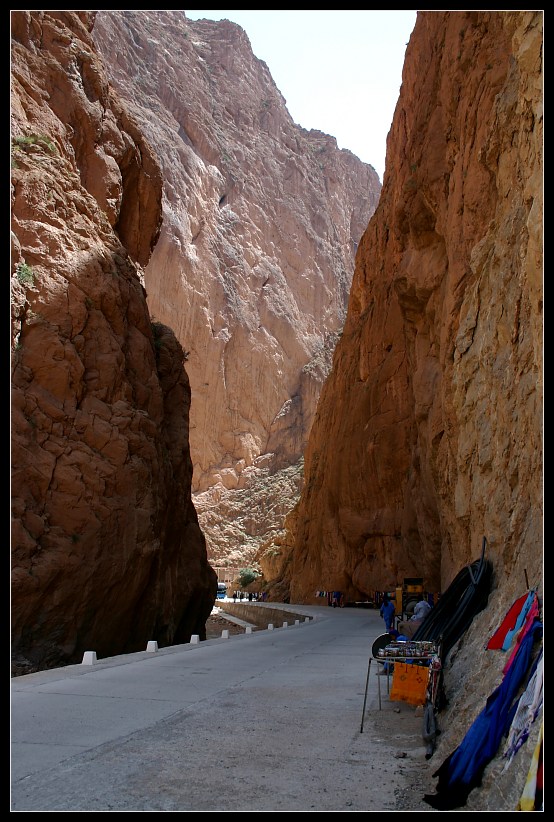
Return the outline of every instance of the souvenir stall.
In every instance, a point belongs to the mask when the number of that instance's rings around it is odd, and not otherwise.
[[[379,647],[376,652],[375,660],[382,665],[387,678],[387,693],[392,701],[402,701],[418,706],[431,702],[434,707],[439,686],[442,667],[440,657],[440,648],[437,643],[430,641],[418,641],[410,640],[404,641],[392,640],[383,647]],[[379,709],[382,709],[381,678],[378,678]],[[392,675],[392,688],[390,683]]]
[[[432,641],[396,640],[389,634],[384,634],[375,641],[372,648],[372,655],[369,659],[361,727],[359,732],[363,733],[363,726],[368,685],[372,659],[383,668],[378,672],[378,687],[379,709],[382,710],[382,699],[381,684],[382,674],[386,675],[387,694],[392,701],[403,701],[416,706],[424,706],[423,739],[427,746],[426,758],[430,757],[434,750],[436,731],[435,710],[442,678],[441,648],[440,643]]]

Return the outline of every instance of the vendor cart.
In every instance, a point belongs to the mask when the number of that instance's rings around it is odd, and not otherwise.
[[[423,704],[429,699],[434,703],[438,687],[441,668],[439,648],[436,643],[429,641],[400,641],[391,639],[389,643],[377,649],[376,661],[384,666],[387,678],[387,692],[393,700],[397,699],[414,704]],[[398,682],[399,687],[395,689],[393,680],[392,693],[390,686],[391,671],[396,671],[397,678],[402,671],[406,680],[411,679],[418,683],[410,691],[410,683],[403,691]],[[382,709],[380,681],[379,677],[379,708]],[[416,677],[407,675],[413,672]]]
[[[435,707],[441,680],[442,666],[440,655],[440,644],[430,641],[397,641],[389,634],[384,634],[376,639],[372,647],[372,655],[369,659],[361,727],[360,732],[363,732],[363,728],[368,684],[372,658],[378,665],[383,665],[383,672],[386,673],[387,693],[392,700],[397,699],[418,705],[424,705],[424,726],[422,735],[427,747],[427,757],[433,754],[436,731]],[[378,687],[379,709],[382,710],[381,676],[378,675]],[[393,685],[391,690],[390,679],[393,674]]]

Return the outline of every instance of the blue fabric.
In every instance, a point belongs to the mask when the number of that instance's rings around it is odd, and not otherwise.
[[[434,776],[439,778],[436,795],[425,795],[424,800],[430,805],[440,810],[449,810],[465,805],[469,794],[473,788],[481,784],[481,777],[486,766],[497,752],[501,740],[511,725],[517,705],[514,701],[520,686],[528,671],[531,653],[537,632],[542,631],[542,624],[537,619],[522,642],[513,661],[501,684],[488,698],[485,708],[474,722],[459,746],[442,764]]]
[[[528,595],[526,600],[518,617],[517,618],[514,628],[507,632],[502,647],[502,651],[507,651],[511,645],[514,637],[521,628],[530,609],[535,599],[536,594],[533,590]]]

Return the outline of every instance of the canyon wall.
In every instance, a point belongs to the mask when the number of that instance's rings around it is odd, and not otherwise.
[[[205,542],[191,498],[192,466],[188,443],[190,392],[182,347],[170,329],[149,317],[143,273],[159,235],[162,216],[162,173],[153,151],[108,83],[91,38],[93,12],[12,11],[11,90],[12,179],[11,186],[11,344],[12,390],[11,423],[12,569],[11,608],[12,652],[16,673],[82,661],[83,651],[93,649],[101,657],[144,649],[150,639],[164,645],[188,641],[193,632],[202,635],[215,598],[216,575],[208,563]]]
[[[452,582],[483,554],[491,569],[490,589],[481,611],[466,619],[461,636],[443,662],[444,697],[437,713],[437,746],[427,766],[422,766],[413,787],[436,798],[438,768],[442,767],[442,800],[452,787],[444,775],[449,762],[463,783],[485,749],[492,756],[461,812],[515,810],[529,777],[531,756],[542,729],[542,693],[528,738],[508,768],[505,739],[488,747],[502,712],[495,700],[506,682],[507,654],[486,647],[516,601],[536,590],[541,622],[543,602],[543,16],[541,11],[420,12],[406,52],[401,90],[388,140],[386,167],[380,201],[359,246],[344,332],[335,351],[332,370],[322,390],[305,455],[305,479],[300,501],[286,517],[284,532],[264,546],[258,559],[270,584],[270,599],[320,604],[316,591],[341,589],[348,600],[368,599],[375,590],[391,589],[408,577],[423,577],[425,590],[447,592]],[[542,649],[541,640],[534,645],[535,660]]]
[[[483,650],[515,599],[534,588],[543,599],[543,36],[541,11],[420,11],[406,54],[402,87],[388,141],[387,164],[381,197],[374,172],[335,146],[333,138],[294,126],[265,66],[252,56],[244,31],[230,23],[182,23],[182,12],[97,12],[25,11],[12,11],[12,259],[11,263],[12,655],[16,673],[80,661],[85,649],[104,656],[144,649],[149,638],[165,646],[203,633],[215,596],[215,581],[194,500],[200,500],[212,543],[225,559],[249,560],[255,549],[274,598],[321,604],[314,592],[340,588],[351,601],[419,575],[427,589],[445,591],[460,569],[479,557],[484,536],[493,574],[489,599],[449,656],[444,671],[445,702],[432,772],[456,748],[502,678],[505,657]],[[508,771],[500,751],[463,810],[512,810],[524,786],[539,722]],[[95,48],[101,48],[119,91],[113,89]],[[348,265],[362,233],[350,288]],[[189,412],[195,476],[189,447]]]
[[[543,463],[542,256],[542,14],[538,12],[429,12],[420,12],[406,54],[401,92],[388,138],[386,171],[380,201],[359,246],[344,332],[335,351],[332,371],[323,389],[305,455],[305,483],[299,503],[279,544],[265,546],[276,596],[290,596],[291,602],[314,602],[315,591],[339,589],[353,600],[402,583],[403,577],[423,577],[426,590],[444,591],[460,569],[480,556],[483,537],[487,537],[487,558],[494,564],[498,614],[521,588],[542,586]]]
[[[307,131],[294,123],[265,63],[254,56],[246,32],[230,21],[188,20],[180,10],[100,10],[92,33],[112,82],[154,148],[163,171],[163,222],[160,239],[145,270],[146,297],[152,316],[173,328],[187,355],[187,371],[191,382],[190,446],[193,463],[193,498],[212,564],[243,567],[252,561],[260,545],[282,527],[283,519],[298,498],[303,479],[303,454],[322,384],[330,369],[332,353],[344,323],[357,246],[378,201],[381,187],[376,171],[348,151],[338,150],[335,138],[318,131]]]
[[[378,207],[379,185],[375,173],[321,132],[306,132],[292,122],[265,65],[254,57],[243,29],[228,22],[184,21],[181,12],[14,12],[12,28],[12,385],[13,617],[14,649],[42,661],[74,660],[94,636],[99,653],[109,653],[115,625],[125,625],[120,649],[136,649],[147,635],[165,644],[201,631],[213,599],[213,573],[207,561],[204,522],[215,561],[244,565],[255,555],[276,597],[309,603],[317,590],[341,589],[349,599],[364,598],[409,576],[423,576],[427,589],[444,591],[459,569],[479,556],[483,536],[495,571],[500,611],[522,583],[542,587],[542,15],[534,12],[421,12],[407,51],[402,88],[388,142],[387,169]],[[365,224],[350,293],[348,267]],[[109,63],[116,95],[103,69]],[[194,469],[188,442],[197,446]]]

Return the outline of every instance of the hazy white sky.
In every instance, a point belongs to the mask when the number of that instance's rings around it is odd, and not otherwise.
[[[248,11],[184,10],[190,20],[205,18],[216,20],[227,19],[239,24],[248,35],[254,54],[266,63],[276,85],[286,101],[289,113],[295,122],[306,129],[317,129],[335,137],[339,147],[349,149],[363,161],[374,167],[382,182],[385,164],[386,142],[400,90],[405,50],[416,21],[416,11]]]

